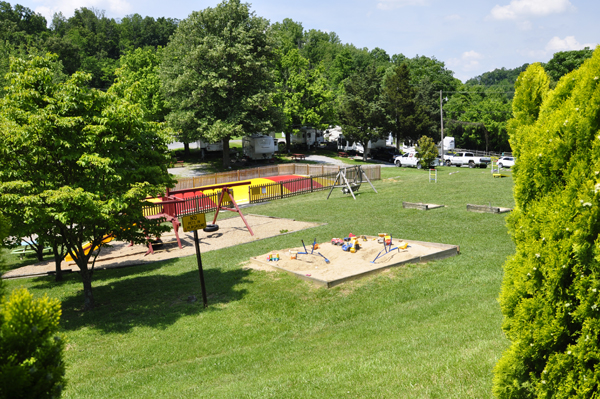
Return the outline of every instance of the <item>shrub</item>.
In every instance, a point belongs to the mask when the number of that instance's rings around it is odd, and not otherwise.
[[[423,136],[418,140],[416,149],[419,162],[423,168],[430,168],[432,164],[436,158],[438,154],[437,148],[433,139],[427,136]]]
[[[515,182],[514,192],[516,208],[508,218],[509,231],[516,246],[516,253],[504,265],[504,277],[499,301],[504,315],[503,329],[511,344],[495,367],[494,394],[501,398],[548,398],[597,397],[600,393],[600,90],[600,46],[581,68],[563,77],[553,91],[548,90],[548,78],[539,64],[532,65],[519,77],[513,107],[515,118],[509,123],[511,146],[517,159],[513,175]]]
[[[63,360],[64,340],[57,334],[61,310],[59,301],[46,296],[36,300],[25,288],[14,290],[8,299],[0,303],[0,398],[54,398],[59,397],[65,383],[64,379],[65,367]]]

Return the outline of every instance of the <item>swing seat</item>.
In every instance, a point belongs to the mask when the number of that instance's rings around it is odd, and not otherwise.
[[[356,183],[352,183],[351,185],[350,183],[350,187],[352,191],[353,192],[354,192],[358,191],[361,185],[362,184]],[[342,192],[345,194],[351,193],[347,186],[343,186],[342,188]]]

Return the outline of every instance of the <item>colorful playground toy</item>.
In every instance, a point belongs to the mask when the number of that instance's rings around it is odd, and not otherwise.
[[[322,257],[325,261],[326,263],[330,263],[330,261],[324,256],[321,253],[317,252],[315,253],[314,249],[318,248],[318,245],[315,237],[313,244],[311,248],[311,252],[309,254],[308,252],[305,245],[304,241],[302,239],[301,241],[304,248],[304,252],[299,252],[297,253],[298,255],[303,254],[308,255],[318,255]]]
[[[394,250],[398,250],[399,253],[399,249],[398,247],[392,248],[391,249],[392,237],[391,235],[388,236],[386,235],[383,237],[384,241],[384,249],[377,254],[376,258],[370,263],[375,263],[376,260]],[[382,236],[381,232],[379,235],[381,240],[382,239],[381,234]],[[382,256],[382,252],[386,252],[383,254]],[[389,236],[389,240],[387,239]]]

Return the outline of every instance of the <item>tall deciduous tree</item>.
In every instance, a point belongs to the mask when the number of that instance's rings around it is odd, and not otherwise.
[[[337,111],[338,118],[345,138],[350,141],[360,142],[365,150],[362,158],[366,161],[368,144],[369,141],[375,141],[380,138],[386,133],[385,126],[385,114],[382,102],[380,96],[381,80],[374,65],[371,65],[363,71],[356,72],[343,82],[344,91],[339,100]]]
[[[142,49],[138,48],[123,56],[120,61],[121,65],[116,71],[116,82],[110,87],[109,92],[113,92],[119,96],[125,98],[131,102],[137,103],[141,105],[144,115],[145,120],[155,122],[163,122],[167,111],[165,106],[163,97],[160,91],[160,78],[159,73],[160,55],[162,48],[156,50],[150,47]]]
[[[567,51],[563,51],[555,53],[552,58],[544,67],[545,71],[554,82],[556,82],[564,75],[580,67],[584,61],[590,58],[593,54],[593,50],[587,47],[581,50]]]
[[[331,122],[333,115],[333,93],[329,88],[323,74],[323,67],[321,63],[317,68],[310,69],[308,60],[301,56],[297,49],[292,49],[281,57],[277,72],[278,82],[278,89],[276,100],[282,110],[284,121],[284,131],[286,135],[286,140],[288,151],[290,144],[290,135],[298,132],[301,125],[310,125],[323,130]]]
[[[455,136],[457,147],[489,151],[493,150],[498,152],[510,150],[506,125],[511,115],[511,102],[502,89],[498,87],[488,88],[481,86],[462,85],[460,93],[455,94],[444,107],[444,123],[447,135]]]
[[[272,39],[268,32],[268,21],[250,12],[249,5],[236,0],[222,2],[215,7],[192,13],[188,18],[182,21],[165,50],[161,71],[163,92],[168,106],[172,111],[167,117],[168,122],[179,132],[182,141],[188,143],[201,138],[210,142],[223,141],[223,166],[229,166],[229,140],[235,136],[272,130],[275,108],[273,104],[274,86],[273,72],[275,59]]]
[[[417,102],[415,89],[410,85],[410,73],[406,63],[390,67],[383,79],[382,96],[382,102],[386,115],[386,127],[396,140],[397,148],[406,139],[414,140],[428,132],[429,120],[421,104]]]
[[[31,61],[13,60],[10,77],[12,83],[5,97],[0,100],[0,208],[28,223],[37,218],[54,236],[49,238],[64,245],[79,267],[84,289],[84,309],[93,309],[92,279],[97,251],[85,251],[84,245],[89,242],[92,249],[98,247],[105,236],[112,233],[117,239],[144,243],[147,235],[159,234],[163,230],[159,221],[145,221],[142,211],[146,196],[158,195],[174,183],[166,171],[169,158],[167,144],[169,137],[160,124],[144,122],[141,107],[111,94],[88,88],[90,76],[84,73],[76,73],[63,83],[53,81],[52,65],[57,57],[34,57]]]

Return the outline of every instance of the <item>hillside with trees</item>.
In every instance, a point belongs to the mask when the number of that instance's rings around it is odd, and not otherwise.
[[[382,48],[359,48],[342,40],[336,33],[304,28],[301,22],[287,18],[280,22],[266,21],[249,9],[250,20],[263,19],[264,39],[269,59],[263,72],[249,75],[244,87],[260,84],[271,87],[262,92],[262,100],[254,96],[252,101],[260,110],[261,115],[239,108],[240,129],[231,132],[208,121],[224,120],[217,113],[228,108],[212,102],[209,108],[197,109],[195,118],[189,111],[194,106],[193,97],[176,101],[170,76],[177,71],[192,71],[201,65],[175,66],[172,61],[174,48],[183,44],[176,44],[190,24],[190,17],[183,21],[167,17],[153,18],[135,13],[120,19],[108,18],[102,10],[80,7],[70,18],[58,13],[50,21],[26,7],[0,1],[0,90],[4,90],[10,58],[57,54],[60,67],[55,70],[57,80],[78,72],[87,72],[91,77],[87,86],[105,91],[110,89],[123,95],[126,88],[136,82],[136,90],[128,88],[130,98],[142,105],[149,121],[166,121],[175,129],[177,139],[189,144],[197,139],[214,140],[259,131],[282,131],[287,135],[297,133],[302,126],[309,125],[321,129],[340,124],[348,88],[354,75],[363,74],[372,69],[381,88],[377,101],[389,101],[375,134],[385,136],[390,132],[400,141],[414,141],[425,134],[437,141],[441,138],[440,123],[440,92],[442,99],[445,135],[454,136],[458,147],[489,151],[511,151],[505,124],[510,118],[515,81],[529,64],[512,69],[500,68],[475,77],[462,84],[445,64],[433,56],[389,54]],[[565,74],[575,69],[591,56],[592,50],[558,52],[544,67],[551,80],[551,88]],[[390,75],[404,64],[403,78],[409,81],[400,84],[392,96]],[[238,0],[230,0],[200,13],[240,4]],[[399,114],[411,115],[412,121],[399,129]],[[226,45],[232,50],[242,46],[242,35]],[[222,63],[213,72],[218,75],[233,64]],[[236,91],[221,92],[217,96],[232,95]],[[206,87],[216,84],[207,78]],[[218,84],[228,85],[226,78]],[[396,105],[389,105],[392,98]]]

